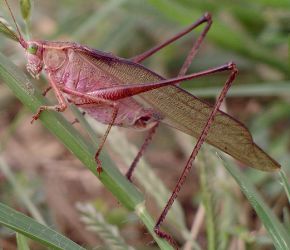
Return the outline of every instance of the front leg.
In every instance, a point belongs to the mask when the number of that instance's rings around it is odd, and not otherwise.
[[[67,107],[67,104],[64,102],[59,102],[59,104],[58,105],[48,106],[40,106],[36,114],[32,117],[31,124],[36,120],[39,119],[41,113],[46,110],[51,110],[59,112],[63,112]]]
[[[36,114],[32,117],[31,124],[40,117],[41,113],[46,110],[53,110],[58,112],[62,112],[67,108],[67,104],[63,95],[60,89],[57,84],[52,78],[50,74],[48,74],[48,78],[52,89],[54,90],[58,103],[57,105],[49,106],[40,106]],[[47,88],[48,90],[51,88]]]

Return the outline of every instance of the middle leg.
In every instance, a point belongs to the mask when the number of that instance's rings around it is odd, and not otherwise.
[[[160,123],[158,120],[155,125],[149,130],[141,147],[133,161],[128,170],[126,174],[127,179],[130,181],[132,181],[132,175],[137,165],[137,164],[144,153],[144,152],[151,141]]]
[[[80,98],[78,101],[74,101],[70,100],[70,102],[75,104],[76,106],[80,107],[90,105],[104,104],[112,108],[112,116],[107,128],[103,136],[102,137],[95,154],[95,160],[97,164],[97,171],[99,175],[101,174],[102,170],[102,165],[99,156],[102,150],[110,131],[115,122],[116,118],[118,114],[118,105],[114,102],[109,100],[105,100],[101,98],[95,97],[88,94],[79,92],[72,90],[69,89],[65,87],[60,88],[66,93],[76,96]]]

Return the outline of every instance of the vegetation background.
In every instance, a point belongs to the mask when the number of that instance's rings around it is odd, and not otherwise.
[[[73,41],[123,57],[129,58],[165,40],[196,20],[207,11],[212,13],[214,23],[189,72],[194,72],[233,61],[237,63],[240,73],[229,94],[224,107],[227,112],[248,126],[256,142],[283,166],[285,182],[290,175],[289,159],[290,131],[290,101],[289,61],[290,3],[286,0],[227,1],[197,0],[119,0],[101,1],[52,0],[48,1],[33,1],[31,16],[27,23],[21,17],[19,2],[8,1],[22,30],[29,30],[33,39]],[[159,249],[135,213],[125,209],[91,172],[38,122],[30,126],[31,113],[16,98],[4,83],[0,81],[0,196],[1,202],[24,213],[49,226],[87,249]],[[250,190],[253,184],[258,190],[250,194],[257,200],[257,193],[263,197],[270,209],[263,219],[253,208],[253,203],[242,194],[243,188],[236,183],[234,176],[225,165],[232,163],[217,158],[215,150],[205,146],[179,196],[179,200],[165,226],[184,249],[273,249],[278,246],[273,237],[275,226],[265,228],[265,223],[270,223],[272,215],[283,223],[283,230],[290,234],[289,195],[283,187],[281,175],[253,170],[234,162],[234,170],[239,166],[238,182],[245,179],[251,183],[244,186]],[[144,157],[150,165],[136,174],[134,182],[146,198],[146,205],[153,218],[157,218],[185,163],[195,141],[162,125]],[[144,65],[164,76],[175,77],[191,45],[201,28],[190,34],[147,60]],[[126,138],[135,145],[140,145],[145,134],[123,129],[119,132],[115,128],[105,149],[123,174],[133,157],[131,144],[127,144]],[[190,92],[213,103],[226,78],[225,73],[192,81],[183,85]],[[31,249],[44,249],[45,240],[28,241],[19,234],[16,241],[14,233],[5,227],[0,227],[0,249],[17,249],[28,244]],[[19,45],[1,36],[0,41],[0,50],[25,72],[24,52]],[[1,0],[1,15],[12,24],[7,9]],[[42,76],[40,81],[32,81],[38,88],[44,90],[46,82]],[[104,128],[90,121],[95,130],[104,132]],[[66,112],[65,117],[71,122],[74,118],[72,112]],[[79,124],[73,125],[86,136],[86,130]],[[53,101],[53,94],[47,96]],[[74,249],[65,247],[59,249]]]

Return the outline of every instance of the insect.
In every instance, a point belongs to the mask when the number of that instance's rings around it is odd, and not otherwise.
[[[152,138],[160,123],[166,124],[198,139],[194,148],[171,195],[154,228],[156,234],[176,246],[174,239],[160,228],[169,210],[177,196],[183,184],[195,158],[203,143],[206,142],[227,153],[246,165],[265,171],[273,171],[280,168],[280,165],[259,147],[254,142],[250,133],[246,127],[227,114],[219,110],[220,106],[226,95],[238,72],[236,65],[232,62],[196,73],[187,74],[189,67],[212,24],[211,15],[207,13],[187,28],[161,44],[131,59],[125,59],[75,43],[67,42],[33,41],[25,41],[21,33],[10,8],[6,0],[5,0],[14,22],[18,33],[17,39],[26,52],[27,64],[27,70],[32,76],[37,78],[43,69],[46,73],[50,85],[46,92],[52,89],[56,96],[58,103],[53,106],[41,106],[36,114],[32,117],[32,122],[38,119],[44,111],[51,110],[62,112],[66,110],[69,101],[82,109],[88,114],[100,122],[108,125],[95,154],[97,169],[100,175],[102,168],[99,156],[112,126],[126,127],[142,130],[148,130],[148,135],[140,150],[125,176],[130,180],[139,160]],[[189,33],[201,24],[205,24],[204,29],[193,44],[177,77],[166,79],[142,65],[143,61],[163,48]],[[213,107],[195,97],[178,86],[180,82],[224,71],[230,73]]]

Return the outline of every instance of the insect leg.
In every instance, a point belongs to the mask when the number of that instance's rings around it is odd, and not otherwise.
[[[160,80],[159,82],[139,83],[134,83],[118,85],[112,87],[108,87],[89,92],[90,95],[100,98],[104,99],[108,99],[112,101],[136,95],[156,89],[171,85],[196,78],[211,74],[230,70],[235,64],[231,62],[220,66],[195,73],[190,74],[183,76],[179,76],[175,78]]]
[[[180,73],[180,75],[181,75],[185,74],[191,62],[204,38],[209,30],[212,23],[212,19],[210,14],[206,12],[203,16],[187,28],[180,32],[171,38],[167,40],[161,44],[154,47],[146,51],[141,54],[130,59],[133,61],[139,63],[157,52],[163,48],[184,36],[200,25],[206,22],[207,24],[205,28],[203,30],[194,44],[187,57]]]
[[[212,22],[211,14],[207,13],[203,17],[207,24],[201,33],[198,38],[194,43],[183,64],[178,75],[178,76],[182,76],[185,75],[189,68],[192,62],[200,47],[200,46],[204,39],[211,26]]]
[[[58,104],[53,106],[40,106],[37,112],[32,118],[31,123],[32,123],[39,118],[41,113],[46,110],[53,110],[59,112],[63,112],[67,107],[67,105],[65,99],[56,83],[54,81],[50,76],[48,73],[48,76],[51,86],[55,93],[56,97],[58,101]]]
[[[208,119],[201,133],[191,154],[176,185],[167,203],[155,225],[154,230],[160,237],[165,239],[172,244],[176,245],[174,239],[168,234],[160,229],[160,227],[164,220],[175,199],[176,199],[179,192],[186,179],[187,176],[192,166],[192,164],[202,145],[205,140],[215,116],[219,109],[221,104],[227,93],[236,76],[238,71],[234,63],[230,64],[228,69],[232,71],[231,72],[224,86]]]
[[[108,100],[103,99],[89,94],[76,91],[65,87],[61,87],[61,90],[66,93],[72,95],[80,97],[82,101],[78,103],[73,101],[71,102],[78,106],[86,105],[91,104],[105,104],[111,107],[112,107],[113,111],[111,121],[110,121],[105,133],[102,137],[95,154],[95,159],[97,163],[97,170],[99,174],[103,171],[102,170],[101,161],[99,160],[99,156],[104,145],[108,135],[114,123],[118,113],[118,107],[115,102]]]
[[[113,109],[112,118],[107,128],[105,133],[101,139],[101,141],[98,146],[98,148],[95,155],[95,159],[97,163],[97,170],[99,174],[99,176],[102,171],[101,161],[99,160],[99,156],[104,145],[108,135],[113,125],[118,113],[118,107],[115,105],[112,106]]]
[[[179,76],[184,76],[186,73],[199,48],[211,26],[212,22],[211,14],[205,13],[201,18],[191,25],[186,29],[177,34],[173,37],[167,40],[161,44],[131,59],[132,60],[137,63],[141,62],[158,51],[182,37],[200,25],[206,22],[207,23],[205,27],[202,32],[194,43],[183,64],[178,75]],[[151,128],[145,138],[144,142],[132,163],[129,169],[126,174],[127,178],[131,181],[132,175],[140,159],[144,153],[151,140],[157,129],[159,122],[157,122],[155,126]]]
[[[127,179],[130,181],[131,181],[132,176],[133,172],[136,168],[137,164],[144,153],[144,152],[152,139],[153,135],[155,134],[156,130],[159,125],[159,122],[157,122],[148,132],[148,133],[145,138],[144,142],[141,147],[129,168],[126,174]]]
[[[46,96],[46,94],[53,88],[51,86],[47,87],[42,93],[42,96]]]
[[[69,89],[65,87],[62,87],[61,90],[66,93],[72,95],[78,96],[79,97],[84,98],[85,101],[80,103],[73,103],[79,106],[84,105],[96,103],[100,103],[106,101],[107,103],[105,104],[110,104],[110,102],[111,101],[102,99],[102,97],[97,97],[98,91],[90,92],[86,94]],[[143,153],[151,139],[159,123],[158,123],[150,129],[149,132],[148,136],[133,162],[130,167],[126,175],[129,180],[131,180],[131,177],[137,163],[141,157]],[[112,109],[113,107],[113,112],[112,119],[108,126],[107,130],[102,138],[101,142],[99,145],[95,158],[98,165],[97,169],[100,174],[101,170],[101,164],[98,158],[99,155],[105,142],[111,128],[114,123],[118,111],[116,105],[113,104],[115,103],[111,103]]]

